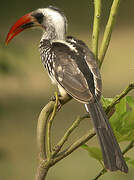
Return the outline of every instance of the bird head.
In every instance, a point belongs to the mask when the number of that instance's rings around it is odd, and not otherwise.
[[[55,35],[55,36],[59,34],[63,34],[63,36],[66,32],[67,26],[67,22],[66,17],[65,17],[63,12],[57,8],[50,6],[46,8],[41,8],[31,12],[21,17],[11,28],[6,38],[6,44],[7,44],[18,34],[24,30],[27,29],[35,27],[38,27],[50,34],[50,33],[54,33]]]

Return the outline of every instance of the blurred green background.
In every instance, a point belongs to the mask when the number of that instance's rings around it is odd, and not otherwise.
[[[29,180],[34,179],[37,165],[36,131],[36,129],[38,116],[41,110],[53,94],[56,88],[52,86],[50,81],[41,63],[38,48],[41,32],[38,30],[30,30],[22,33],[12,40],[12,41],[7,48],[4,43],[7,34],[11,25],[24,14],[41,7],[45,7],[49,5],[54,5],[64,10],[65,13],[68,18],[69,28],[68,34],[76,36],[80,39],[84,40],[90,47],[93,15],[93,0],[83,0],[85,1],[75,0],[68,1],[62,0],[40,0],[36,1],[30,0],[25,0],[21,1],[15,0],[7,0],[5,1],[1,1],[0,10],[0,180]],[[122,0],[116,23],[109,48],[103,65],[101,71],[103,82],[103,93],[105,97],[112,97],[119,93],[132,81],[134,81],[134,19],[134,1],[130,0],[128,1]],[[102,167],[93,159],[89,158],[86,152],[81,149],[79,149],[64,160],[55,165],[48,173],[48,180],[75,179],[79,180],[84,179],[92,179]],[[53,130],[53,143],[57,142],[78,114],[79,115],[85,112],[84,107],[80,104],[74,101],[71,101],[65,106],[58,115],[54,123]],[[121,174],[120,172],[106,174],[100,179],[119,180],[132,180],[134,176],[134,169],[130,168],[128,175]],[[101,31],[101,35],[103,32],[112,0],[103,0],[103,17]],[[71,142],[78,137],[85,133],[90,125],[88,120],[85,120],[81,125],[79,129],[74,133],[69,142]],[[95,138],[89,144],[97,146]],[[134,153],[130,151],[129,155],[134,158]]]

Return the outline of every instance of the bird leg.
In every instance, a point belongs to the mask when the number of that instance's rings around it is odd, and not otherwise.
[[[59,84],[58,87],[59,92],[57,92],[58,103],[57,110],[58,112],[61,108],[63,99],[71,99],[72,98]],[[56,95],[55,95],[51,97],[50,100],[52,101],[56,101]]]
[[[54,94],[51,98],[50,96],[50,101],[56,101],[56,96]],[[60,93],[58,92],[57,91],[58,99],[59,101],[60,97],[62,97]]]
[[[55,96],[54,94],[50,99],[50,101],[52,101],[56,102],[57,99],[58,101],[57,111],[59,111],[61,107],[60,97],[61,98],[62,97],[60,93],[59,92],[55,92]]]

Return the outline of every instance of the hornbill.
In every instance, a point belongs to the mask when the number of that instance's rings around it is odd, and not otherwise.
[[[102,85],[101,78],[98,66],[95,58],[93,54],[84,42],[73,37],[72,36],[66,37],[67,27],[67,20],[63,12],[57,8],[52,6],[47,7],[38,9],[27,14],[20,18],[11,28],[7,36],[6,41],[7,45],[12,38],[22,31],[29,28],[34,27],[40,27],[43,31],[43,35],[40,42],[40,53],[42,62],[49,75],[53,83],[57,84],[61,96],[69,95],[78,101],[85,104],[85,107],[90,116],[96,132],[102,151],[105,168],[111,171],[119,170],[128,173],[128,168],[124,160],[118,143],[111,128],[107,117],[100,102],[100,100],[102,89]]]

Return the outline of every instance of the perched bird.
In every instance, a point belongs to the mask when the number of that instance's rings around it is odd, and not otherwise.
[[[102,84],[99,69],[94,56],[85,43],[82,41],[70,36],[66,38],[67,26],[67,20],[63,12],[57,8],[52,6],[47,7],[38,9],[21,17],[12,27],[9,32],[6,39],[7,44],[12,38],[22,31],[29,28],[34,27],[40,27],[43,31],[43,35],[40,42],[40,53],[42,62],[50,77],[53,83],[57,84],[61,96],[69,95],[78,101],[84,104],[88,113],[89,113],[101,146],[105,168],[111,171],[119,170],[128,173],[128,168],[123,158],[120,148],[118,144],[111,128],[107,117],[100,102],[101,93],[102,89]]]

